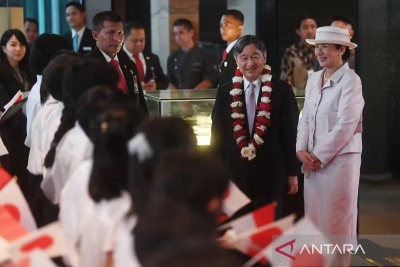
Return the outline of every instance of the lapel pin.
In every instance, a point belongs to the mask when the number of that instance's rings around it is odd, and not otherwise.
[[[226,60],[224,63],[224,67],[227,67],[228,63]]]
[[[150,59],[147,55],[146,60],[150,60]]]

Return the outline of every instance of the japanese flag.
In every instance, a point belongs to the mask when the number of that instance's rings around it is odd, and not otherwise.
[[[55,222],[37,230],[17,240],[10,244],[10,256],[13,262],[21,260],[24,257],[28,255],[33,251],[37,249],[40,249],[50,257],[56,257],[60,256],[65,255],[67,251],[64,238],[62,234],[62,228],[60,222]]]
[[[225,224],[219,227],[220,230],[231,228],[235,233],[237,235],[241,234],[247,231],[261,227],[274,221],[275,217],[275,211],[276,203],[274,202],[256,210],[239,218]]]
[[[251,202],[249,198],[231,181],[230,181],[229,185],[224,195],[224,197],[222,205],[222,211],[229,216],[231,216],[241,208],[250,203]]]
[[[5,265],[5,267],[56,267],[56,266],[52,261],[45,253],[40,250],[36,250],[32,252],[28,255],[28,256],[18,262],[13,264]]]
[[[291,227],[280,236],[273,241],[270,245],[263,250],[257,255],[244,265],[244,267],[252,266],[259,260],[265,257],[274,266],[288,266],[292,267],[297,266],[331,266],[334,256],[322,251],[313,250],[311,253],[311,246],[318,247],[331,243],[327,239],[307,217],[303,217],[298,223]]]
[[[255,256],[271,243],[275,239],[285,231],[293,224],[296,215],[289,215],[289,216],[274,222],[268,224],[256,229],[253,229],[231,239],[226,242],[232,247],[250,256]]]
[[[4,207],[0,205],[0,262],[0,266],[2,262],[8,261],[10,257],[8,249],[9,249],[9,243],[27,234],[29,232],[20,225]]]
[[[9,180],[0,190],[0,203],[19,223],[29,231],[36,230],[37,228],[36,224],[30,210],[28,205],[17,183],[13,180]]]

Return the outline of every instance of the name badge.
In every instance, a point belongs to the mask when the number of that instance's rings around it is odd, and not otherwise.
[[[88,46],[84,46],[83,49],[83,51],[91,51],[92,49],[92,47]]]

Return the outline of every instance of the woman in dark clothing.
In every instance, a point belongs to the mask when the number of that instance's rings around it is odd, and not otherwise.
[[[27,43],[25,36],[20,30],[14,29],[5,31],[0,40],[3,54],[0,51],[0,80],[1,88],[0,111],[4,111],[4,105],[8,103],[14,96],[19,91],[23,92],[28,91],[35,82],[35,78],[30,71],[28,65],[28,57],[26,53]],[[29,151],[29,149],[23,144],[26,137],[26,118],[20,109],[12,118],[0,125],[0,135],[9,153],[10,154],[0,157],[0,163],[8,172],[18,177],[18,182],[24,195],[27,196],[28,192],[28,173],[26,169]]]

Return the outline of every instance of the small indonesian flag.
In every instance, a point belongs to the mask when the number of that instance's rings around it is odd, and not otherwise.
[[[237,237],[227,241],[230,246],[250,256],[255,256],[259,253],[265,248],[275,239],[279,236],[290,227],[293,223],[295,219],[295,215],[291,215],[274,222],[270,223],[259,228],[255,229],[245,232]],[[266,260],[264,258],[264,263]]]
[[[224,197],[222,205],[222,211],[229,216],[231,216],[241,208],[250,203],[251,202],[249,198],[231,181],[230,181],[229,185],[224,195]]]
[[[32,252],[31,252],[28,257],[25,258],[16,263],[7,265],[3,266],[5,267],[56,267],[56,266],[52,261],[45,253],[40,250],[36,250]]]
[[[36,224],[30,210],[28,205],[17,183],[13,180],[9,180],[0,190],[0,203],[15,219],[17,221],[24,227],[29,231],[36,230],[37,228]],[[4,183],[5,179],[1,178],[2,183]]]
[[[65,255],[67,251],[64,238],[62,234],[62,228],[60,222],[55,222],[37,230],[17,240],[10,244],[10,256],[13,262],[19,261],[26,256],[36,249],[40,249],[50,257],[56,257]]]
[[[267,247],[243,266],[246,267],[252,266],[261,259],[266,258],[274,266],[288,266],[292,267],[303,266],[320,266],[318,267],[327,266],[331,266],[334,258],[332,254],[329,254],[324,251],[319,250],[320,247],[330,243],[327,239],[307,217],[303,217],[298,223],[291,227],[280,236],[277,238]],[[312,247],[316,248],[318,249],[312,249]]]
[[[256,210],[239,218],[225,224],[219,227],[220,230],[222,230],[230,228],[234,231],[237,236],[247,231],[261,227],[274,221],[275,217],[275,211],[276,203],[274,202]]]

